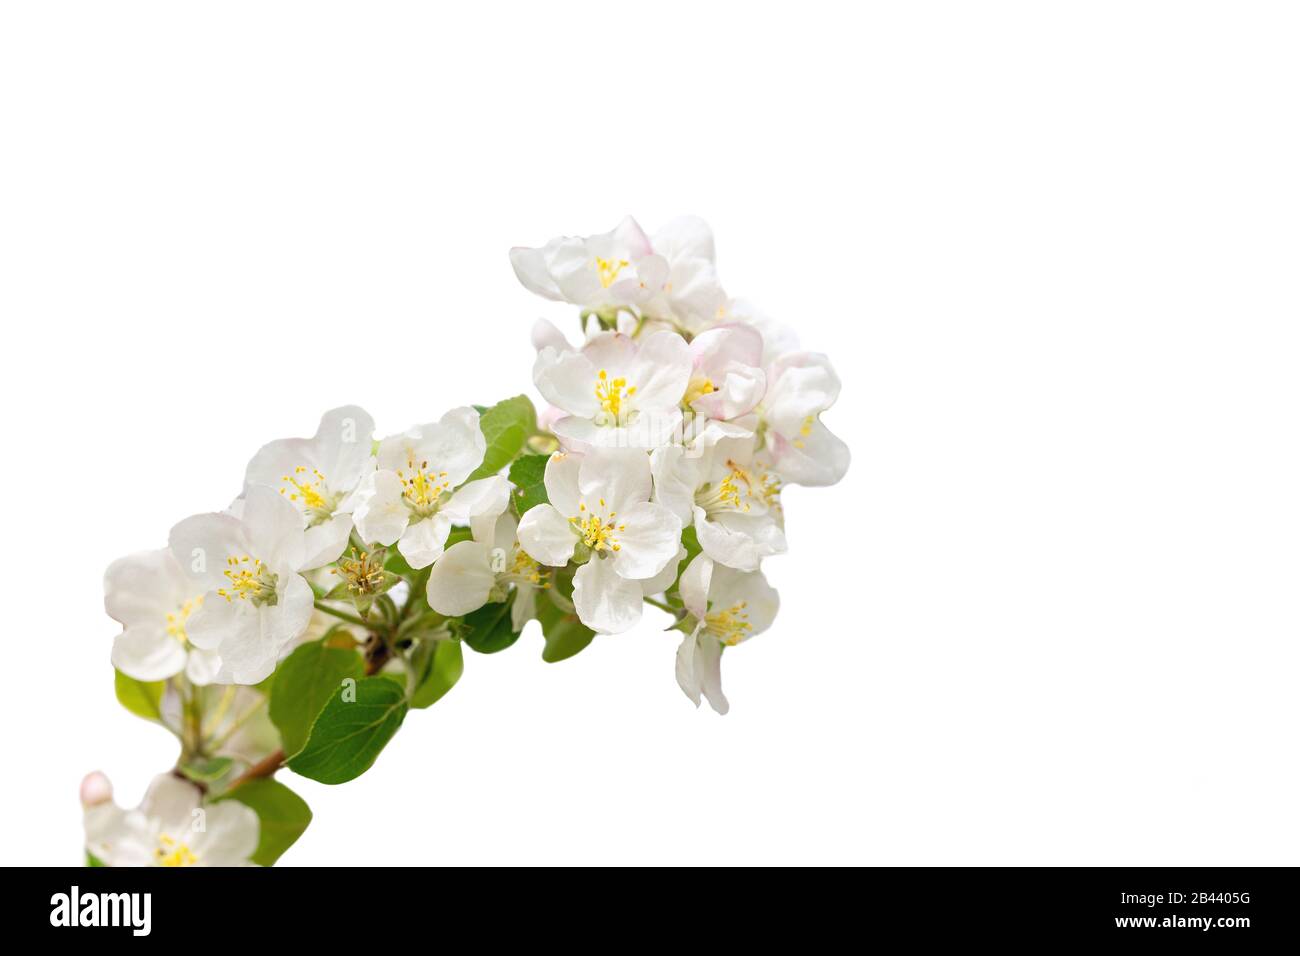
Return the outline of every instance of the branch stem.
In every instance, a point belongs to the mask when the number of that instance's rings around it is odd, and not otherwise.
[[[337,609],[328,606],[320,600],[316,600],[314,603],[315,608],[340,619],[357,625],[365,628],[368,630],[372,629],[370,624],[359,616]]]

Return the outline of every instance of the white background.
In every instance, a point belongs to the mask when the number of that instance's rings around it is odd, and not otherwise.
[[[784,607],[774,630],[725,656],[730,716],[694,710],[677,689],[662,614],[559,665],[543,664],[536,632],[496,657],[470,656],[462,683],[431,711],[415,712],[369,774],[335,789],[284,775],[312,804],[317,820],[284,863],[805,863],[1296,864],[1300,505],[1297,260],[1300,231],[1297,23],[1284,4],[618,5],[7,3],[0,14],[0,322],[4,330],[4,531],[3,862],[55,864],[80,860],[79,777],[102,767],[130,803],[173,756],[170,738],[115,705],[100,574],[114,556],[162,544],[176,519],[229,503],[252,451],[269,439],[312,432],[322,409],[358,401],[388,430],[531,389],[529,326],[542,313],[574,326],[567,310],[531,297],[512,278],[507,247],[607,229],[629,212],[650,228],[687,211],[714,224],[725,285],[799,328],[805,345],[831,354],[845,384],[826,422],[853,447],[854,465],[840,486],[787,492],[790,555],[767,562]]]

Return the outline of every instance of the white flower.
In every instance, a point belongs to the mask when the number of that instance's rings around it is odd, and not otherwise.
[[[82,784],[86,849],[107,867],[247,866],[258,845],[260,824],[256,812],[234,799],[204,805],[200,788],[168,773],[154,778],[139,808],[124,811],[111,801],[111,786],[102,774],[91,774]]]
[[[698,555],[682,574],[679,589],[683,602],[690,613],[692,626],[679,647],[676,659],[676,677],[683,691],[698,707],[702,693],[718,714],[724,714],[730,709],[721,687],[720,660],[723,648],[740,643],[770,627],[779,609],[779,597],[760,571],[741,572],[716,564],[705,555]]]
[[[698,217],[684,216],[673,220],[655,234],[652,240],[653,251],[667,262],[667,275],[658,294],[641,308],[643,313],[654,318],[672,321],[677,326],[691,333],[698,333],[718,321],[725,315],[727,297],[717,277],[713,235],[708,225]]]
[[[273,441],[262,447],[249,463],[245,478],[245,490],[252,485],[262,485],[278,489],[300,512],[306,529],[307,567],[319,567],[334,561],[345,549],[352,526],[349,498],[370,461],[374,422],[369,414],[357,406],[346,406],[324,413],[313,439],[292,438]]]
[[[518,527],[518,540],[527,553],[541,563],[560,568],[576,555],[587,560],[575,572],[573,601],[579,618],[587,627],[602,633],[619,633],[632,627],[640,620],[646,586],[663,585],[658,579],[668,563],[679,553],[681,522],[669,510],[650,502],[651,480],[648,455],[635,449],[602,449],[588,455],[556,454],[547,463],[544,481],[550,503],[536,506],[525,514]]]
[[[760,402],[765,392],[766,378],[762,368],[763,338],[757,330],[743,324],[728,324],[705,331],[694,337],[689,346],[692,363],[691,377],[682,404],[697,414],[714,420],[731,421],[747,414]]]
[[[636,341],[621,333],[605,332],[592,337],[580,350],[562,350],[550,345],[540,349],[534,367],[534,380],[543,397],[569,414],[555,423],[555,434],[581,450],[598,447],[655,448],[669,441],[682,422],[680,404],[691,378],[692,363],[689,347],[680,334],[659,331]]]
[[[655,254],[650,241],[641,228],[630,216],[610,232],[588,237],[562,237],[554,239],[541,248],[517,247],[510,250],[511,263],[520,282],[532,292],[552,300],[568,302],[588,309],[619,308],[643,303],[660,291],[669,272],[668,263],[663,257]]]
[[[774,463],[787,482],[809,486],[825,486],[838,482],[847,471],[850,455],[847,445],[821,423],[819,415],[832,406],[838,397],[841,382],[824,354],[804,351],[787,354],[773,362],[767,371],[767,391],[759,408],[759,429]]]
[[[473,540],[460,541],[449,548],[432,567],[427,584],[427,596],[431,609],[450,617],[468,614],[492,600],[505,601],[511,588],[516,594],[511,610],[513,630],[517,632],[535,616],[536,592],[549,587],[548,572],[521,547],[516,537],[517,521],[509,513],[472,521]]]
[[[273,489],[257,485],[250,487],[240,502],[239,514],[215,513],[193,516],[175,525],[169,537],[169,550],[190,579],[192,588],[202,594],[202,603],[189,617],[185,627],[187,638],[196,647],[217,652],[222,665],[213,680],[220,683],[256,684],[269,675],[280,657],[306,629],[313,614],[314,594],[300,572],[305,569],[306,552],[305,535],[299,511]]]
[[[670,509],[685,525],[694,524],[699,543],[706,555],[724,565],[743,571],[756,570],[763,558],[787,551],[779,493],[782,481],[767,463],[755,456],[753,437],[730,437],[712,424],[691,446],[670,446],[656,450],[651,457],[655,486],[654,500]]]
[[[472,518],[485,514],[499,514],[508,506],[509,486],[503,477],[493,476],[466,483],[466,478],[483,462],[486,446],[477,411],[467,406],[449,410],[437,423],[426,424],[381,441],[377,455],[377,470],[366,476],[355,494],[353,518],[363,540],[389,546],[396,542],[401,554],[413,568],[427,567],[440,557],[452,524],[468,524]]]
[[[106,571],[104,579],[105,607],[109,616],[123,625],[123,630],[114,640],[111,657],[114,667],[138,681],[159,681],[184,672],[191,682],[201,685],[211,682],[220,666],[219,656],[214,651],[199,649],[188,641],[186,629],[190,616],[203,602],[203,592],[176,561],[168,548],[134,554],[114,561]]]

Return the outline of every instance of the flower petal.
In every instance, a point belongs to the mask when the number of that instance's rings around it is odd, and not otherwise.
[[[618,574],[626,578],[638,580],[657,576],[677,553],[680,545],[681,525],[676,516],[663,506],[647,502],[638,502],[619,510],[617,516],[619,550],[613,554],[612,561]]]
[[[707,613],[709,592],[715,564],[707,555],[698,554],[682,573],[679,587],[679,591],[685,606],[698,620],[703,621]]]
[[[196,647],[220,652],[222,646],[255,646],[261,635],[261,625],[258,619],[258,610],[247,601],[228,600],[210,591],[201,606],[196,609],[186,623],[186,633],[189,640]]]
[[[687,215],[672,219],[655,233],[652,239],[653,249],[670,260],[681,258],[702,258],[712,262],[715,258],[715,246],[712,232],[706,221],[697,216]]]
[[[589,363],[594,373],[605,371],[609,380],[627,376],[631,373],[637,351],[637,347],[632,338],[625,334],[609,331],[602,331],[591,337],[583,347],[582,353]],[[592,391],[594,397],[595,374],[582,383]]]
[[[700,682],[701,691],[717,714],[724,715],[729,711],[729,704],[722,690],[720,664],[723,648],[720,642],[701,632],[697,646],[695,664],[697,676]]]
[[[204,829],[200,831],[188,833],[186,839],[200,866],[217,867],[232,867],[246,865],[257,848],[260,834],[260,823],[256,811],[234,799],[205,805],[203,809]]]
[[[219,655],[214,651],[191,647],[188,653],[185,671],[187,679],[197,686],[205,686],[214,682],[221,669],[221,661]]]
[[[701,699],[699,678],[696,672],[696,652],[700,629],[698,625],[695,630],[684,635],[677,651],[675,672],[677,681],[684,694],[698,707]]]
[[[278,490],[285,486],[285,477],[294,475],[296,468],[318,469],[322,464],[317,460],[314,445],[308,438],[288,438],[272,441],[262,446],[248,463],[245,473],[244,488],[260,485]],[[301,509],[300,500],[296,505]]]
[[[650,460],[645,451],[631,448],[595,449],[583,458],[579,472],[579,490],[581,498],[589,510],[605,513],[621,512],[634,503],[648,502],[652,488]]]
[[[784,552],[786,548],[785,536],[772,515],[750,515],[724,512],[709,519],[702,508],[696,507],[695,512],[695,526],[699,542],[704,552],[719,563],[740,570],[755,571],[764,557]]]
[[[446,517],[452,524],[467,525],[476,517],[485,516],[494,517],[503,513],[509,507],[510,486],[506,478],[498,474],[466,483],[452,494],[451,498],[440,508],[440,514]]]
[[[169,773],[153,777],[140,806],[140,812],[163,828],[174,833],[189,831],[194,820],[193,811],[200,807],[202,794],[197,786]]]
[[[596,256],[588,250],[586,241],[575,237],[567,237],[547,246],[548,254],[547,260],[549,274],[560,294],[565,301],[586,307],[597,307],[610,303],[612,298],[603,285],[594,260]],[[605,258],[619,258],[606,252]]]
[[[536,619],[536,602],[537,588],[526,585],[516,586],[515,599],[511,607],[512,631],[521,632],[528,621]]]
[[[286,498],[275,490],[264,486],[252,486],[245,491],[242,519],[252,555],[269,565],[286,565],[295,570],[302,568],[306,555],[304,528],[300,514]]]
[[[488,543],[475,541],[461,541],[449,548],[434,564],[430,572],[426,592],[430,607],[442,615],[459,616],[480,608],[485,604],[497,579],[491,565],[493,547]]]
[[[347,545],[353,525],[352,515],[343,513],[335,515],[323,523],[308,528],[304,534],[304,548],[305,558],[301,570],[310,570],[322,567],[335,561],[343,552]]]
[[[834,405],[840,390],[840,381],[826,355],[812,352],[799,352],[783,357],[772,364],[768,376],[768,392],[764,399],[765,416],[771,428],[789,438],[795,438],[807,421]]]
[[[806,426],[794,440],[769,432],[768,443],[772,450],[773,458],[782,477],[788,483],[816,487],[833,485],[843,478],[849,466],[851,456],[847,445],[818,420]]]
[[[539,352],[543,349],[549,347],[560,353],[573,350],[573,348],[561,330],[551,320],[540,318],[534,323],[531,334],[531,339],[534,349]]]
[[[653,500],[672,511],[684,526],[692,522],[695,490],[702,482],[702,460],[698,450],[679,445],[671,445],[653,450],[650,458],[654,485]]]
[[[178,564],[189,576],[196,591],[203,592],[223,586],[226,580],[222,573],[226,566],[225,561],[229,556],[248,554],[251,549],[242,521],[234,516],[217,513],[207,513],[186,518],[173,527],[169,535],[169,548]]]
[[[573,415],[585,418],[592,418],[601,408],[594,389],[597,378],[597,370],[585,354],[569,349],[561,350],[549,345],[542,348],[538,353],[533,366],[533,379],[538,390],[549,403]]]
[[[162,617],[154,624],[137,624],[126,627],[114,640],[111,657],[114,668],[134,679],[147,682],[166,679],[179,673],[185,668],[187,655],[184,645],[174,637],[166,632]]]
[[[271,669],[275,665],[284,650],[308,629],[314,610],[314,593],[305,578],[298,574],[287,573],[281,575],[280,588],[275,605],[265,609],[263,628],[263,635],[268,647]],[[254,680],[246,681],[241,680],[237,683],[258,683],[265,675]]]
[[[679,545],[677,554],[672,560],[668,561],[660,572],[652,577],[640,580],[644,596],[649,596],[661,593],[669,589],[676,580],[681,561],[685,558],[688,553],[685,548]]]
[[[168,548],[134,554],[118,559],[108,566],[104,578],[105,608],[110,617],[124,625],[139,624],[159,624],[189,598],[201,593],[201,588],[190,580]]]
[[[550,504],[542,504],[529,509],[520,520],[517,533],[520,544],[529,556],[540,563],[550,566],[559,567],[565,566],[572,557],[578,538],[570,521]]]
[[[445,472],[448,483],[453,487],[463,482],[482,462],[486,448],[486,440],[480,428],[479,413],[472,407],[464,406],[449,410],[436,422],[413,427],[403,434],[382,439],[377,455],[379,468],[396,472],[404,472],[427,464],[428,470],[435,473]]]
[[[579,477],[583,456],[578,454],[555,453],[549,458],[545,467],[544,482],[549,502],[565,517],[577,516],[581,496]]]
[[[445,542],[451,527],[451,522],[444,513],[440,512],[410,524],[397,543],[398,550],[413,569],[419,569],[429,566],[442,555]]]
[[[679,685],[688,698],[698,706],[702,693],[717,713],[726,715],[729,706],[721,687],[720,660],[723,646],[698,626],[693,633],[686,635],[678,649],[676,660],[676,674]]]
[[[400,478],[392,470],[378,470],[367,476],[362,482],[354,498],[353,521],[364,542],[390,546],[400,538],[406,529],[410,519],[410,511],[403,502],[402,493],[403,489]]]
[[[612,562],[594,557],[578,569],[574,577],[573,603],[580,620],[588,627],[600,633],[608,634],[625,632],[635,626],[641,618],[644,596],[638,583],[624,578],[614,571]]]
[[[336,494],[345,494],[355,487],[370,459],[375,424],[371,415],[359,406],[349,405],[329,410],[323,415],[312,442],[329,490]]]
[[[548,252],[553,247],[549,244],[544,248],[515,247],[510,250],[509,255],[511,264],[518,279],[529,291],[555,301],[562,301],[563,298],[550,274],[547,262]],[[551,241],[556,244],[559,239]]]
[[[691,376],[692,366],[690,350],[684,338],[675,332],[661,331],[652,334],[641,340],[634,360],[627,376],[630,384],[636,387],[635,406],[643,412],[675,408],[683,397]]]
[[[695,332],[705,328],[725,316],[727,297],[713,262],[699,257],[679,258],[672,263],[666,286],[666,295],[670,310],[682,327],[689,331]]]
[[[713,607],[729,608],[743,603],[749,628],[746,632],[746,639],[767,630],[773,622],[779,610],[779,594],[770,585],[761,571],[744,572],[720,565],[714,570],[709,591],[709,601]]]

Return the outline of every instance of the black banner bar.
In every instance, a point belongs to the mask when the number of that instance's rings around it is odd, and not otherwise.
[[[159,869],[64,868],[9,872],[4,895],[5,922],[23,938],[30,931],[179,942],[280,923],[294,946],[309,942],[373,941],[377,926],[410,927],[426,912],[436,912],[439,925],[455,926],[457,938],[479,925],[495,943],[518,932],[522,941],[561,926],[587,936],[617,918],[639,944],[650,933],[679,946],[701,920],[741,934],[798,931],[811,941],[847,931],[863,941],[905,934],[916,940],[1162,942],[1178,945],[1196,939],[1234,947],[1262,942],[1286,944],[1295,938],[1298,912],[1293,869],[928,869],[828,870],[814,874],[752,870],[674,870],[604,878],[575,869],[546,874],[419,869],[190,869],[182,874]]]

